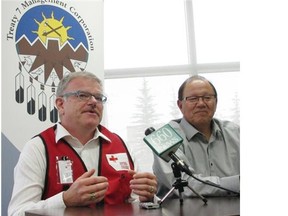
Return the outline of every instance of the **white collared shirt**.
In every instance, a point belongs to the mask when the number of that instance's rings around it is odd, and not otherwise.
[[[61,124],[57,124],[56,137],[56,143],[62,138],[64,138],[73,148],[78,154],[85,164],[87,168],[87,170],[91,170],[92,168],[96,169],[98,168],[99,144],[99,139],[97,138],[101,137],[110,142],[111,142],[111,140],[97,129],[94,135],[95,136],[84,145],[76,138],[70,135],[70,134]],[[93,175],[97,175],[97,171]]]

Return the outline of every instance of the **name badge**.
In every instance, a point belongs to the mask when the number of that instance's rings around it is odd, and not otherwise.
[[[64,156],[59,159],[59,157],[56,157],[56,162],[58,178],[58,183],[63,184],[69,184],[73,183],[73,178],[72,161],[66,156]]]

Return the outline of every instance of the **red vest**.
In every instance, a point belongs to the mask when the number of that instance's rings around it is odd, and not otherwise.
[[[127,171],[117,171],[112,167],[109,164],[106,157],[106,154],[126,153],[128,157],[129,163],[132,170],[134,169],[134,165],[130,155],[126,146],[122,139],[118,135],[111,132],[103,126],[99,126],[100,131],[112,141],[110,142],[100,138],[100,147],[98,175],[104,176],[108,178],[109,186],[104,199],[104,203],[109,204],[117,204],[126,202],[132,192],[129,186],[129,183],[132,178]],[[61,158],[65,157],[72,160],[73,180],[74,181],[85,172],[88,171],[84,163],[77,153],[65,140],[61,139],[56,144],[55,139],[55,132],[56,126],[49,128],[41,133],[39,135],[43,142],[45,147],[47,165],[44,190],[42,197],[42,199],[46,199],[60,192],[68,189],[70,185],[59,184],[56,162],[57,162],[56,157]]]

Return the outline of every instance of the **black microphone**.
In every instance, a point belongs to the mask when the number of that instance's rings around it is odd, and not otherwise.
[[[168,162],[172,159],[176,164],[181,171],[184,172],[189,175],[192,175],[192,172],[190,170],[188,165],[175,154],[175,153],[181,144],[183,140],[181,136],[168,124],[167,124],[162,127],[156,131],[153,127],[151,127],[145,130],[145,135],[147,136],[143,139],[148,146],[152,149],[154,153],[167,162]]]
[[[173,161],[174,161],[181,171],[186,173],[187,174],[191,176],[192,175],[193,175],[190,169],[189,170],[189,166],[181,159],[173,152],[170,152],[169,155]]]

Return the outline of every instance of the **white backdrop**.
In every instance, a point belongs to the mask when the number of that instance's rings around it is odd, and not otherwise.
[[[57,112],[54,106],[55,90],[60,79],[67,73],[82,70],[89,71],[95,73],[99,78],[104,79],[103,40],[103,0],[66,0],[59,1],[49,0],[44,1],[38,0],[29,1],[9,0],[3,0],[2,5],[2,117],[2,132],[17,149],[21,150],[26,141],[47,127],[52,125],[56,122],[58,117]]]

